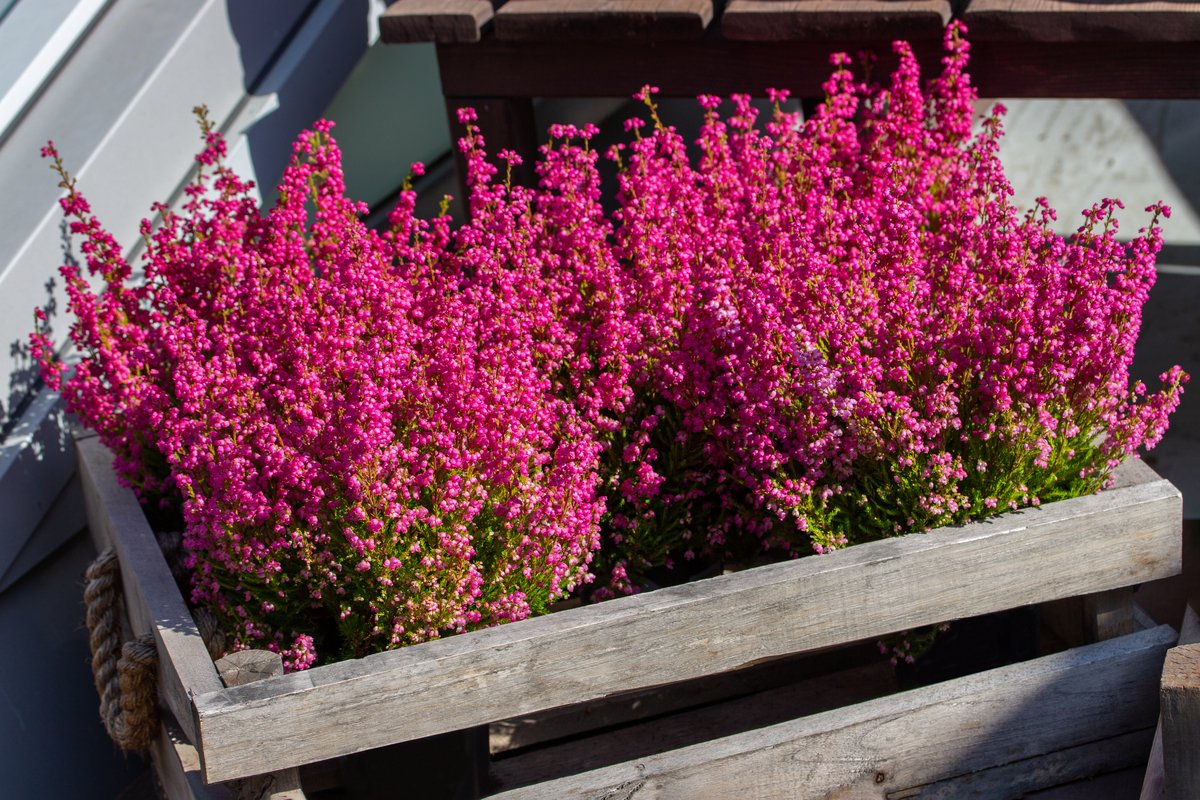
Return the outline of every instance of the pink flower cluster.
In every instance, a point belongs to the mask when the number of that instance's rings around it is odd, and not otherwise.
[[[146,227],[145,282],[129,288],[130,269],[70,184],[64,207],[84,241],[89,270],[107,289],[94,296],[79,269],[64,268],[77,321],[72,336],[86,358],[69,379],[47,362],[47,379],[63,391],[72,409],[119,453],[119,470],[143,493],[173,485],[181,500],[194,576],[193,599],[216,607],[241,645],[280,649],[290,669],[309,667],[318,655],[356,655],[539,613],[586,581],[604,507],[595,490],[599,443],[584,412],[558,394],[559,354],[544,351],[546,339],[529,334],[537,324],[554,325],[548,310],[554,287],[542,287],[534,274],[508,268],[485,227],[466,227],[452,248],[447,221],[415,218],[413,193],[405,192],[384,235],[368,229],[358,218],[365,209],[345,197],[339,151],[323,122],[298,140],[275,207],[261,217],[244,184],[222,164],[225,143],[211,130],[183,215],[161,208],[162,224]],[[44,359],[50,343],[34,337]]]
[[[898,42],[899,68],[885,87],[857,82],[839,55],[820,112],[808,121],[777,108],[763,126],[745,96],[722,118],[717,98],[700,98],[707,118],[694,149],[658,118],[651,88],[640,94],[652,117],[626,124],[632,140],[607,152],[619,171],[616,209],[603,206],[595,127],[554,126],[536,168],[536,187],[515,186],[506,174],[521,158],[504,150],[490,163],[472,111],[462,111],[471,221],[453,231],[447,218],[419,219],[412,190],[404,190],[383,234],[364,227],[361,206],[345,198],[339,152],[324,122],[299,139],[276,206],[264,215],[223,161],[225,143],[205,124],[206,145],[186,207],[145,225],[144,281],[136,282],[117,245],[101,228],[53,152],[88,269],[64,268],[82,362],[70,377],[55,363],[45,334],[33,338],[48,381],[117,454],[120,472],[148,499],[175,498],[181,505],[194,572],[193,596],[219,610],[242,646],[273,646],[294,670],[327,656],[354,655],[529,616],[602,575],[596,596],[637,590],[654,568],[758,559],[764,552],[816,552],[1100,489],[1119,459],[1160,439],[1187,377],[1174,367],[1156,395],[1130,383],[1129,366],[1160,243],[1159,206],[1131,244],[1118,242],[1113,200],[1098,204],[1071,238],[1052,233],[1048,205],[1018,214],[997,155],[1002,107],[975,131],[966,44],[957,25],[948,29],[943,73],[923,87],[910,48]]]
[[[885,87],[855,82],[844,55],[836,56],[824,106],[808,121],[780,111],[784,93],[774,93],[776,111],[761,129],[748,97],[733,97],[733,113],[722,119],[717,98],[700,98],[707,115],[693,158],[678,133],[659,122],[650,87],[641,93],[655,123],[647,135],[634,120],[635,141],[612,154],[623,166],[613,245],[630,281],[636,327],[647,335],[634,378],[641,406],[619,458],[631,464],[614,510],[615,536],[626,570],[705,552],[719,559],[745,559],[770,548],[827,551],[852,542],[947,524],[1102,488],[1112,467],[1139,447],[1152,447],[1161,436],[1187,377],[1176,367],[1162,376],[1164,390],[1151,396],[1128,375],[1143,306],[1154,280],[1163,205],[1147,208],[1152,220],[1129,245],[1118,243],[1114,199],[1087,210],[1083,227],[1066,239],[1049,230],[1054,214],[1043,199],[1031,213],[1017,213],[997,152],[1004,109],[998,105],[973,135],[974,93],[967,74],[968,46],[958,25],[947,30],[943,73],[922,88],[916,61],[906,43],[895,44],[900,65]]]

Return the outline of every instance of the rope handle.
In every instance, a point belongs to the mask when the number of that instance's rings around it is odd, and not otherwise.
[[[94,681],[100,700],[100,715],[109,735],[118,746],[127,751],[144,751],[158,730],[156,679],[158,659],[153,633],[123,643],[119,560],[111,548],[102,552],[86,571],[84,596]]]
[[[123,641],[120,566],[115,550],[108,548],[95,559],[86,571],[84,597],[94,680],[100,700],[101,717],[112,740],[125,751],[141,751],[147,747],[158,729],[158,715],[156,677],[158,660],[154,635],[147,634],[130,641]],[[200,636],[214,662],[225,653],[226,638],[214,613],[208,608],[200,607],[191,611]],[[187,579],[179,532],[156,532],[156,537],[172,575],[179,584]]]

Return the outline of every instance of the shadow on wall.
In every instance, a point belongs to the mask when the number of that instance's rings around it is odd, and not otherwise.
[[[1200,101],[1160,101],[1139,100],[1125,102],[1126,109],[1161,159],[1161,163],[1193,210],[1200,215]],[[1176,244],[1167,243],[1160,257],[1160,262],[1200,267],[1200,243]]]
[[[1164,225],[1168,239],[1158,257],[1158,279],[1143,310],[1142,326],[1131,376],[1144,382],[1153,390],[1159,386],[1158,374],[1173,364],[1179,364],[1194,377],[1160,445],[1144,455],[1144,460],[1183,492],[1185,519],[1200,518],[1200,398],[1196,397],[1200,386],[1200,330],[1195,311],[1200,302],[1200,243],[1190,240],[1171,242],[1173,220]],[[1128,101],[1123,105],[1136,123],[1181,197],[1195,215],[1200,215],[1200,101]]]
[[[237,113],[226,132],[231,138],[244,133],[256,180],[266,204],[273,201],[278,180],[291,155],[291,145],[297,134],[317,120],[370,44],[369,15],[374,12],[368,0],[312,0],[303,4],[288,0],[269,0],[251,3],[227,0],[226,9],[230,26],[240,48],[247,95],[264,108],[257,116],[248,108],[240,120]]]
[[[8,348],[11,368],[6,395],[0,399],[0,444],[4,441],[20,419],[41,385],[40,367],[32,360],[28,338],[12,341]],[[58,315],[58,285],[60,280],[56,275],[47,279],[43,286],[45,297],[40,306],[46,317],[45,326],[52,335],[56,332],[65,336],[65,331],[56,331],[55,325]],[[73,249],[67,221],[63,220],[60,224],[62,255],[62,264],[76,266],[78,262]],[[32,312],[30,318],[30,330],[33,331],[34,319]]]
[[[252,3],[226,0],[225,11],[230,30],[238,46],[246,98],[221,125],[235,148],[240,141],[266,200],[273,199],[275,185],[288,160],[295,135],[318,118],[369,45],[369,0],[258,0]],[[3,347],[11,369],[6,384],[0,391],[0,443],[6,438],[40,387],[40,374],[30,357],[28,337],[22,336]],[[54,294],[61,282],[57,277],[46,283],[43,305],[59,342],[65,339],[66,322],[60,318]],[[61,228],[64,264],[74,262],[71,238],[64,222]],[[32,313],[28,320],[29,331],[33,329]]]

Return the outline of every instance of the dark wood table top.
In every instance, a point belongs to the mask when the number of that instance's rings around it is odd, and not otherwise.
[[[1200,97],[1200,2],[1147,2],[1091,0],[506,0],[397,0],[379,20],[384,42],[437,42],[444,92],[448,96],[621,96],[648,82],[659,85],[666,96],[745,91],[760,93],[769,86],[787,87],[800,94],[819,95],[831,51],[873,49],[883,58],[879,69],[886,69],[891,40],[909,39],[924,64],[936,68],[943,28],[953,18],[964,20],[972,47],[972,76],[984,95],[1047,97]]]

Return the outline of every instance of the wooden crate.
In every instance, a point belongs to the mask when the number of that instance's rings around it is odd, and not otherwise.
[[[1181,495],[1138,460],[1124,464],[1114,487],[1098,495],[1067,500],[977,523],[860,545],[823,556],[775,564],[243,685],[225,687],[215,671],[134,497],[115,483],[110,455],[94,437],[78,440],[77,449],[92,532],[99,546],[115,546],[120,558],[125,595],[134,633],[153,632],[158,643],[160,695],[187,744],[162,737],[161,760],[193,758],[192,768],[167,765],[180,792],[208,783],[258,775],[628,692],[724,673],[789,655],[814,652],[914,627],[1032,604],[1091,595],[1176,574],[1180,568]],[[954,735],[959,742],[993,737],[996,723],[1039,696],[1057,702],[1086,673],[1094,689],[1139,684],[1146,663],[1157,677],[1172,631],[1156,628],[1068,656],[1051,657],[952,689],[966,694],[881,700],[754,731],[755,742],[721,740],[707,755],[680,749],[685,766],[662,766],[659,796],[719,796],[717,775],[745,776],[795,743],[814,737],[816,760],[783,759],[796,770],[778,770],[750,796],[795,796],[786,789],[818,763],[841,764],[828,780],[840,780],[871,759],[840,748],[925,707],[965,708],[965,697],[982,697]],[[646,794],[666,756],[608,768],[599,783],[640,781]],[[1049,732],[1010,759],[1011,763],[1061,751],[1070,738]],[[890,758],[926,757],[899,739]],[[671,785],[688,786],[683,776],[712,791],[677,795]],[[574,796],[563,787],[544,787],[542,796]],[[882,786],[891,786],[887,768],[869,775]],[[607,796],[591,784],[577,796]],[[931,752],[952,751],[948,744],[932,741]],[[733,751],[761,754],[745,760]]]

